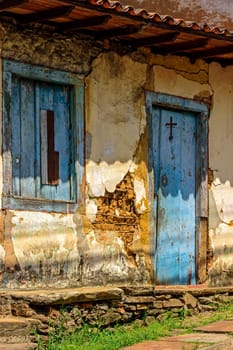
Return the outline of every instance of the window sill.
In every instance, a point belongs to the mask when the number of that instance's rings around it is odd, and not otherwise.
[[[78,206],[77,202],[71,201],[66,201],[50,200],[39,198],[25,198],[14,196],[3,196],[2,202],[4,210],[5,209],[17,210],[36,211],[56,212],[59,213],[72,213],[76,211]]]

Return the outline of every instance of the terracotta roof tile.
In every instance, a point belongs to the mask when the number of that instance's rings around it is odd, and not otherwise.
[[[229,35],[233,37],[233,33],[225,29],[221,29],[218,27],[212,27],[207,24],[199,24],[195,22],[187,21],[180,19],[174,18],[168,15],[162,15],[158,13],[154,12],[149,12],[145,9],[136,9],[132,6],[123,6],[119,1],[101,0],[87,0],[92,5],[112,10],[119,13],[124,13],[129,15],[129,16],[142,18],[156,23],[163,23],[169,26],[173,26],[178,27],[190,29],[195,31],[199,31],[207,33],[212,33],[216,35],[225,36],[229,37]]]

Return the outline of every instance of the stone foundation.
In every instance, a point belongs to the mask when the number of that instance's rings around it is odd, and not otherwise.
[[[145,324],[154,320],[161,320],[169,314],[176,316],[182,316],[186,310],[191,314],[207,311],[213,311],[220,305],[233,300],[233,287],[219,288],[188,287],[166,288],[155,287],[146,285],[136,288],[124,286],[119,288],[111,287],[82,288],[72,289],[27,291],[4,291],[0,292],[0,325],[7,320],[11,323],[23,325],[23,331],[25,337],[25,328],[28,332],[36,330],[43,338],[47,337],[50,330],[55,326],[62,322],[63,326],[70,331],[81,328],[85,323],[93,327],[110,327],[116,324],[128,323],[135,320],[144,320]],[[17,327],[17,336],[20,335],[20,327]]]

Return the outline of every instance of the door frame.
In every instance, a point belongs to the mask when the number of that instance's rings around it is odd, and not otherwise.
[[[158,93],[147,91],[146,94],[146,105],[148,136],[148,172],[149,176],[148,183],[149,193],[148,197],[149,207],[149,223],[150,245],[150,251],[153,268],[151,276],[154,283],[155,281],[156,260],[155,262],[157,215],[157,206],[156,197],[154,194],[155,162],[153,148],[153,135],[152,124],[153,106],[158,107],[190,112],[194,113],[200,122],[197,125],[197,155],[199,155],[196,160],[196,239],[196,265],[196,277],[197,283],[201,283],[205,280],[206,276],[207,250],[208,218],[208,122],[209,110],[208,105],[203,102],[162,93]]]

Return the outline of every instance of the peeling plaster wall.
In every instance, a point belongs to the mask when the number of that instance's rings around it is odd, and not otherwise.
[[[153,70],[155,78],[154,83],[154,91],[156,91],[173,95],[180,96],[193,99],[199,96],[201,98],[211,97],[212,93],[210,86],[206,83],[202,83],[188,79],[180,74],[178,70],[173,70],[159,66],[154,66]]]
[[[210,64],[210,83],[214,92],[213,105],[210,118],[209,151],[209,164],[212,175],[212,180],[210,184],[210,197],[209,201],[210,209],[209,227],[213,260],[209,272],[209,277],[211,285],[231,285],[233,276],[233,182],[233,164],[232,160],[233,138],[233,67],[222,68],[219,64]]]
[[[89,189],[89,193],[93,195],[103,195],[105,190],[112,192],[115,190],[116,186],[123,178],[128,171],[134,171],[134,154],[141,136],[144,132],[146,121],[144,88],[147,65],[132,61],[127,55],[122,57],[113,53],[101,55],[93,64],[93,71],[87,82],[86,98],[87,112],[87,122],[86,126],[89,139],[87,153],[87,182]],[[104,144],[100,142],[100,140],[104,140]]]
[[[76,226],[71,215],[40,213],[29,212],[18,211],[8,213],[12,215],[11,222],[12,224],[11,237],[15,254],[19,267],[16,275],[12,281],[9,265],[9,272],[4,275],[4,283],[8,283],[13,287],[17,287],[19,283],[28,287],[33,286],[36,280],[42,280],[47,286],[54,285],[61,287],[63,286],[62,280],[69,280],[71,285],[74,284],[77,278],[80,261],[80,253],[78,247],[78,236],[76,232]]]
[[[209,82],[209,66],[201,60],[192,65],[187,58],[152,55],[148,49],[141,49],[126,56],[115,52],[105,52],[103,48],[97,47],[90,40],[84,41],[79,37],[59,37],[54,35],[47,39],[45,33],[26,31],[19,34],[15,28],[5,26],[1,34],[2,56],[28,63],[39,64],[52,68],[69,70],[85,80],[85,153],[86,163],[85,174],[86,180],[85,205],[80,207],[75,214],[60,214],[11,210],[2,212],[0,224],[0,268],[1,286],[11,288],[23,288],[49,286],[59,287],[126,283],[135,285],[151,281],[152,268],[151,257],[154,253],[154,245],[151,245],[151,224],[149,220],[151,210],[148,198],[148,132],[146,123],[145,100],[145,90],[160,92],[195,99],[209,100],[214,94],[214,104],[210,121],[210,161],[212,169],[219,169],[220,173],[214,172],[215,177],[210,192],[214,199],[211,212],[218,211],[220,216],[211,213],[212,244],[217,247],[219,241],[215,239],[217,232],[221,232],[221,239],[231,235],[231,195],[232,171],[230,162],[224,160],[218,149],[220,144],[226,155],[228,147],[232,147],[232,139],[230,133],[232,109],[231,101],[231,71],[220,69],[218,65],[211,65]],[[218,133],[222,126],[219,116],[223,109],[227,111],[224,115],[224,128],[222,134]],[[227,102],[223,98],[223,93],[227,90]],[[219,256],[215,249],[215,264]],[[226,149],[222,144],[226,137]],[[212,273],[216,277],[216,270],[211,269]],[[219,78],[224,72],[224,80]],[[61,57],[59,51],[62,45]]]
[[[86,188],[84,208],[80,207],[77,213],[65,215],[61,214],[15,211],[8,211],[4,218],[4,237],[2,249],[0,249],[0,267],[4,266],[2,273],[2,286],[14,288],[21,287],[64,286],[74,286],[128,283],[137,284],[149,282],[151,277],[151,257],[154,253],[154,246],[150,245],[151,237],[149,218],[150,209],[148,202],[148,170],[147,165],[148,135],[146,125],[145,98],[145,89],[173,94],[190,98],[207,98],[213,93],[208,83],[208,66],[200,61],[194,66],[186,59],[150,55],[149,50],[142,50],[127,56],[123,56],[113,52],[99,53],[90,66],[77,66],[77,74],[85,76],[86,152]],[[37,48],[31,49],[31,58],[24,46],[25,39],[15,32],[17,39],[17,51],[25,52],[25,62],[37,63]],[[54,39],[52,43],[45,42],[45,46],[51,45],[51,52],[54,52],[54,59],[49,58],[47,66],[59,69],[56,52],[52,47],[58,42]],[[4,57],[11,58],[13,54],[11,44],[3,40]],[[77,51],[88,54],[89,43],[79,41]],[[73,63],[68,66],[69,50],[61,65],[73,71]],[[89,54],[97,54],[94,48]],[[46,60],[44,55],[42,61],[46,66]],[[30,41],[26,37],[26,43]]]
[[[84,45],[83,41],[83,37],[79,35],[65,36],[58,33],[48,32],[48,27],[41,25],[37,25],[32,28],[28,27],[23,29],[12,24],[0,23],[0,31],[1,57],[27,63],[31,63],[49,68],[58,69],[75,73],[81,77],[83,77],[90,72],[92,60],[102,51],[101,45],[99,46],[91,40],[86,38]]]
[[[46,34],[46,28],[40,27],[36,30],[19,31],[12,25],[2,25],[1,47],[2,57],[52,68],[71,71],[79,77],[86,80],[86,151],[87,167],[86,171],[87,193],[82,194],[86,200],[86,205],[79,208],[77,213],[64,215],[52,213],[10,210],[2,211],[2,235],[0,242],[0,266],[1,286],[9,288],[26,288],[48,286],[64,287],[68,286],[99,285],[113,283],[144,283],[149,281],[150,267],[147,225],[148,227],[146,198],[147,184],[145,129],[146,119],[143,87],[147,66],[112,53],[101,55],[104,50],[89,40],[84,40],[78,36],[66,37]],[[96,220],[99,209],[98,198],[108,195],[113,198],[117,187],[122,186],[128,181],[132,189],[127,188],[124,198],[118,196],[120,215],[116,230],[116,223],[102,229],[97,227]],[[131,196],[129,212],[126,196]],[[130,227],[127,235],[122,234],[127,225]],[[115,92],[121,90],[121,95]],[[139,154],[143,155],[138,161]],[[130,128],[131,138],[128,134]]]
[[[83,273],[83,256],[88,250],[88,243],[83,234],[83,221],[78,213],[67,215],[63,215],[29,211],[15,211],[2,210],[0,224],[0,282],[2,287],[13,288],[22,288],[48,286],[78,286],[83,284],[81,277]],[[83,79],[90,72],[92,59],[101,53],[104,48],[87,38],[83,39],[80,35],[67,36],[51,33],[46,26],[40,25],[19,29],[13,22],[9,23],[0,23],[0,47],[1,57],[18,61],[24,63],[28,63],[59,70],[65,70],[73,73],[79,78]],[[2,157],[0,163],[0,192],[2,196],[2,183]],[[1,83],[0,93],[2,97],[2,85]],[[2,138],[0,143],[2,148]]]
[[[87,135],[86,164],[87,203],[86,214],[94,222],[98,217],[97,208],[98,198],[102,198],[102,211],[106,212],[107,218],[102,218],[102,223],[91,227],[87,235],[92,241],[92,251],[98,251],[100,261],[91,269],[99,269],[103,277],[107,268],[111,272],[113,282],[134,280],[140,282],[148,282],[150,271],[148,221],[147,214],[148,207],[145,203],[147,199],[147,171],[145,171],[147,162],[147,151],[143,141],[145,133],[146,122],[144,86],[146,77],[147,65],[134,61],[129,57],[110,52],[99,56],[93,63],[92,72],[87,79],[86,100],[86,112],[87,118],[86,125]],[[138,227],[127,227],[127,221],[133,220],[131,215],[135,215],[140,213]],[[132,196],[134,203],[133,208],[129,209],[129,196]],[[108,255],[112,263],[108,267],[105,258]],[[141,148],[143,157],[137,158]],[[116,221],[112,215],[118,216]],[[120,201],[122,205],[116,205]],[[130,254],[128,244],[130,242]],[[106,267],[104,267],[103,261],[105,261]]]
[[[200,60],[195,65],[191,64],[188,59],[151,55],[148,49],[142,49],[128,56],[121,56],[113,52],[100,55],[93,63],[93,70],[87,80],[86,98],[87,118],[86,128],[88,137],[87,144],[87,160],[86,175],[88,202],[87,209],[87,215],[93,223],[98,215],[98,198],[109,198],[109,192],[113,194],[113,200],[110,198],[110,210],[114,210],[113,204],[117,189],[125,177],[130,175],[133,180],[135,210],[140,216],[140,228],[135,234],[136,239],[132,238],[134,255],[127,254],[127,265],[130,266],[130,262],[137,266],[137,271],[143,271],[142,261],[145,261],[147,275],[151,270],[150,254],[153,256],[155,247],[150,244],[150,235],[148,214],[151,210],[148,203],[148,182],[147,155],[148,143],[146,125],[144,89],[191,98],[209,100],[213,92],[208,82],[208,65]],[[86,234],[91,237],[95,245],[99,242],[99,251],[101,246],[98,231],[92,226]],[[106,228],[104,235],[112,240],[117,236],[118,242],[124,242],[120,233],[116,231],[110,235]],[[105,210],[106,202],[104,202],[102,211]],[[127,244],[122,244],[122,248],[127,248]],[[111,219],[107,222],[111,226]],[[137,262],[140,256],[141,261]]]

